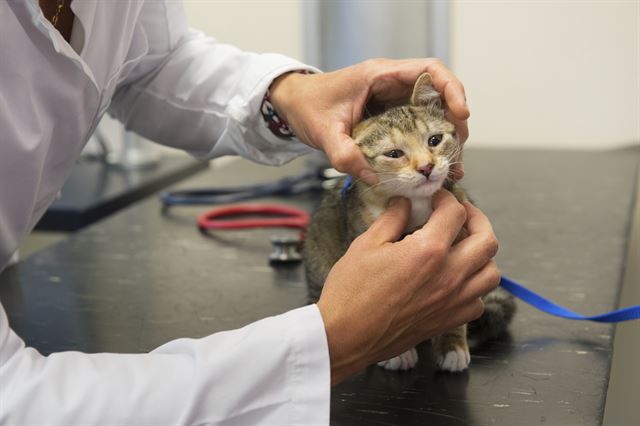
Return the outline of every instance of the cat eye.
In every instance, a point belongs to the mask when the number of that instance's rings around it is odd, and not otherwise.
[[[433,147],[437,146],[442,140],[443,135],[442,134],[438,134],[436,135],[432,135],[428,140],[428,146]]]
[[[392,150],[385,153],[383,154],[386,156],[392,158],[399,158],[403,156],[404,156],[404,152],[401,150]]]

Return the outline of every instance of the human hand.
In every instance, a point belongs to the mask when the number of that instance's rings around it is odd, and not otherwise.
[[[469,115],[463,84],[437,59],[411,59],[403,60],[373,59],[333,72],[321,74],[288,73],[276,79],[270,88],[271,100],[278,113],[289,125],[299,139],[305,144],[324,151],[335,168],[363,180],[371,186],[378,180],[350,136],[353,127],[361,120],[366,107],[371,110],[387,109],[391,106],[408,103],[415,82],[422,73],[427,72],[431,75],[434,87],[443,97],[448,119],[455,125],[461,144],[468,138],[467,119]],[[461,162],[452,167],[454,178],[461,179],[464,174]]]
[[[330,271],[317,305],[324,321],[330,354],[332,384],[336,384],[373,363],[396,356],[421,342],[479,317],[483,311],[483,304],[479,298],[499,285],[500,274],[493,259],[497,251],[497,241],[489,221],[481,211],[468,203],[461,205],[448,191],[442,190],[433,196],[434,211],[424,227],[396,242],[402,234],[410,214],[409,200],[402,198],[395,199],[366,232],[356,239],[345,254]],[[470,235],[460,242],[453,244],[464,225]]]

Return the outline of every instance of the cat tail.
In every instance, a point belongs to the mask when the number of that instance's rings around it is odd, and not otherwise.
[[[478,347],[490,340],[494,340],[499,338],[506,333],[508,327],[516,311],[515,297],[503,289],[499,287],[482,297],[484,305],[484,312],[479,318],[473,321],[468,324],[468,338],[470,347]]]

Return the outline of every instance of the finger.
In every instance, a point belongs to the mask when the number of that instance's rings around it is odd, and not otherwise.
[[[467,120],[461,120],[454,116],[451,111],[446,111],[446,119],[454,124],[459,143],[462,145],[465,143],[469,136],[468,124]]]
[[[462,284],[458,297],[462,302],[472,300],[483,296],[498,287],[500,283],[500,271],[495,262],[496,261],[491,260],[483,267]]]
[[[475,298],[456,311],[452,316],[451,320],[452,324],[449,329],[463,325],[468,323],[478,318],[483,314],[484,310],[484,304],[480,298]]]
[[[470,276],[483,267],[496,255],[498,248],[498,241],[493,231],[491,224],[485,215],[478,209],[470,205],[470,203],[464,203],[467,210],[467,230],[469,234],[467,237],[458,243],[451,249],[449,259],[452,268],[460,273],[464,277]]]
[[[455,308],[451,308],[447,316],[441,319],[440,324],[438,324],[438,328],[434,330],[433,325],[433,318],[428,316],[418,325],[425,333],[421,338],[423,341],[436,335],[442,334],[444,332],[468,323],[480,317],[484,311],[484,304],[478,297]]]
[[[375,174],[370,168],[361,151],[350,137],[343,133],[337,137],[323,144],[323,148],[331,163],[338,171],[345,173],[362,180],[369,185],[373,185],[378,182]]]
[[[444,190],[440,190],[433,195],[432,200],[433,211],[427,223],[420,229],[414,232],[407,241],[417,238],[425,240],[431,244],[438,243],[446,245],[447,249],[451,246],[462,228],[466,220],[466,210],[449,191]]]
[[[462,120],[466,120],[469,116],[469,109],[466,102],[466,96],[464,87],[454,74],[438,59],[428,58],[430,59],[410,59],[397,61],[393,61],[395,70],[393,74],[393,79],[401,83],[404,88],[403,94],[408,97],[415,82],[420,75],[426,71],[431,74],[434,87],[443,97],[447,105],[457,119]]]
[[[462,204],[466,211],[467,217],[467,222],[466,226],[470,237],[476,235],[483,235],[490,240],[489,242],[492,247],[492,252],[491,257],[493,257],[497,254],[498,248],[498,242],[491,223],[486,215],[478,208],[468,202]]]
[[[466,101],[466,96],[464,87],[454,74],[439,60],[433,60],[428,63],[426,68],[431,75],[433,84],[435,89],[442,94],[449,109],[458,120],[465,120],[469,118],[470,114]]]
[[[401,237],[407,225],[410,214],[410,204],[409,200],[403,197],[395,197],[391,199],[388,207],[373,223],[366,232],[368,238],[378,244],[382,244],[388,242],[395,242]]]
[[[470,112],[466,101],[466,97],[462,83],[458,79],[453,79],[445,82],[441,93],[443,93],[445,101],[450,110],[458,120],[466,120],[470,117]]]

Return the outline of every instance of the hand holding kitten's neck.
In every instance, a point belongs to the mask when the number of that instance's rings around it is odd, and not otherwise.
[[[392,199],[403,195],[397,194],[388,194],[376,191],[375,188],[370,187],[364,183],[361,182],[356,184],[358,186],[357,190],[364,210],[362,214],[364,221],[368,226],[372,223],[385,211]],[[405,233],[410,233],[421,227],[426,223],[432,212],[432,196],[403,196],[411,202],[411,211],[409,220],[405,229]]]

